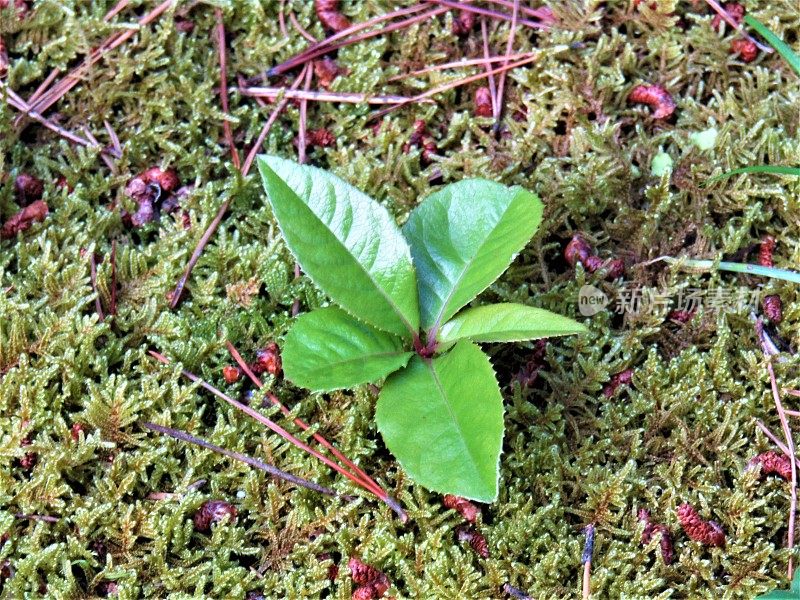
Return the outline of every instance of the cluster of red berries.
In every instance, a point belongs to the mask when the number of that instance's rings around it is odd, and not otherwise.
[[[591,245],[580,233],[576,233],[567,245],[564,251],[564,256],[569,265],[574,267],[580,262],[588,272],[593,273],[600,270],[605,271],[606,278],[612,280],[620,277],[624,274],[625,266],[623,259],[616,258],[605,260],[594,254]]]
[[[351,557],[348,563],[348,567],[350,571],[352,580],[357,586],[352,595],[352,600],[374,600],[383,596],[390,587],[390,582],[387,576],[381,571],[374,567],[363,562],[355,557]]]
[[[250,369],[257,375],[268,373],[276,377],[279,376],[282,370],[282,363],[279,346],[274,342],[270,342],[256,352],[256,357],[254,362],[250,365]],[[223,369],[223,377],[228,384],[236,383],[243,375],[242,371],[239,367],[231,365],[226,365]]]

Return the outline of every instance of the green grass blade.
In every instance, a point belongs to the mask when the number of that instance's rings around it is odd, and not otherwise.
[[[743,20],[758,32],[790,65],[796,73],[800,76],[800,58],[784,41],[779,38],[765,25],[750,15],[746,15]]]
[[[706,183],[707,185],[728,177],[740,174],[759,173],[763,173],[785,175],[800,177],[800,167],[795,167],[775,165],[754,165],[735,169],[710,178]]]
[[[662,260],[668,263],[689,269],[695,269],[701,271],[711,271],[716,270],[734,272],[766,277],[796,283],[800,283],[800,272],[772,267],[743,263],[737,263],[722,261],[716,264],[713,260],[703,259],[693,259],[670,257],[666,256],[654,260]]]

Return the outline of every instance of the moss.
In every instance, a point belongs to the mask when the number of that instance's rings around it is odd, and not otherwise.
[[[144,432],[136,423],[145,419],[177,427],[347,493],[359,493],[321,465],[179,377],[178,367],[159,367],[145,353],[153,347],[223,388],[221,368],[230,361],[222,341],[230,338],[245,355],[286,333],[295,297],[304,311],[325,302],[306,280],[292,276],[292,264],[255,180],[235,176],[222,140],[213,10],[201,3],[182,7],[196,26],[191,34],[177,32],[171,11],[98,63],[56,107],[62,126],[78,131],[84,124],[103,145],[110,141],[102,122],[113,123],[125,149],[112,174],[94,150],[74,149],[39,126],[13,129],[14,111],[0,105],[0,171],[12,175],[0,182],[0,214],[14,214],[13,175],[26,170],[46,180],[47,221],[0,245],[0,530],[9,536],[0,553],[16,574],[0,584],[3,598],[93,596],[102,582],[117,581],[120,597],[241,598],[252,588],[271,598],[349,597],[352,589],[342,558],[355,554],[386,571],[399,598],[498,598],[506,581],[538,598],[580,597],[581,527],[597,523],[592,582],[598,598],[747,598],[785,583],[788,484],[744,471],[748,459],[771,446],[754,426],[755,418],[780,431],[748,311],[701,315],[683,326],[664,321],[667,311],[621,319],[606,311],[588,320],[590,335],[550,342],[536,384],[524,390],[510,380],[532,354],[530,345],[489,349],[503,380],[507,409],[501,497],[481,518],[492,556],[484,561],[454,539],[455,515],[399,471],[372,424],[374,398],[366,389],[320,397],[270,379],[270,389],[390,489],[410,512],[411,524],[402,527],[375,499],[333,500],[284,484],[219,456]],[[330,169],[384,202],[399,220],[438,183],[479,175],[537,190],[548,206],[541,233],[484,297],[529,303],[574,316],[580,285],[614,286],[564,264],[560,249],[577,228],[587,233],[602,257],[622,256],[631,264],[668,252],[707,257],[740,251],[769,232],[778,238],[776,265],[789,268],[800,261],[800,183],[785,178],[739,177],[703,189],[710,174],[751,163],[800,164],[800,82],[775,55],[745,66],[729,54],[730,29],[721,39],[703,5],[657,0],[634,9],[625,2],[552,3],[563,27],[548,33],[516,32],[517,50],[542,49],[538,62],[510,73],[505,105],[508,134],[495,138],[470,112],[475,85],[441,94],[438,105],[419,104],[395,111],[375,134],[365,106],[309,105],[309,123],[335,133],[336,147],[310,150],[310,162]],[[12,59],[7,84],[27,98],[51,69],[68,69],[89,49],[145,12],[150,3],[138,2],[107,24],[101,18],[113,3],[41,2],[24,22],[2,13],[0,29]],[[398,72],[482,53],[480,36],[454,37],[448,16],[342,50],[337,59],[351,71],[333,83],[336,90],[367,91]],[[251,76],[306,47],[298,33],[280,34],[275,2],[222,2],[230,47],[230,72]],[[125,181],[151,165],[171,165],[194,189],[183,203],[192,224],[186,231],[179,215],[130,231],[111,205],[123,203]],[[745,285],[782,294],[785,317],[778,333],[796,348],[800,309],[793,286],[730,275],[686,275],[657,266],[628,270],[627,281],[651,287]],[[674,508],[686,500],[722,525],[729,539],[726,548],[705,549],[680,534]],[[165,299],[221,201],[230,198],[231,211],[196,266],[185,301],[173,312]],[[629,87],[644,82],[665,84],[679,105],[674,122],[652,122],[647,108],[626,103]],[[249,148],[270,110],[232,92],[231,114],[239,148]],[[646,508],[675,533],[676,563],[666,568],[655,543],[642,547],[636,509]],[[207,535],[192,531],[191,516],[204,499],[235,501],[240,519]],[[746,7],[796,47],[800,17],[792,0]],[[99,254],[98,290],[105,307],[111,299],[111,240],[117,241],[118,315],[101,323],[95,313],[87,256]],[[264,150],[293,157],[299,110],[291,106],[269,134]],[[423,119],[439,147],[433,164],[425,164],[418,149],[402,152],[416,119]],[[384,86],[386,93],[412,94],[452,76],[438,73]],[[388,11],[396,2],[344,2],[353,21]],[[311,2],[286,2],[304,28],[322,39]],[[634,367],[633,385],[608,398],[601,391],[613,374]],[[662,149],[675,160],[672,176],[650,176],[651,159]],[[777,366],[781,386],[799,386],[796,358]],[[719,133],[714,148],[700,152],[690,135],[714,127]],[[508,24],[489,25],[493,48],[504,49]],[[26,452],[37,452],[38,464],[28,472],[18,462]],[[324,552],[343,565],[331,583]],[[16,514],[57,515],[57,522],[15,518]],[[151,492],[176,492],[178,497],[150,501]],[[73,423],[85,426],[77,442],[70,436]],[[55,187],[62,175],[75,191]],[[200,478],[206,486],[186,492]]]

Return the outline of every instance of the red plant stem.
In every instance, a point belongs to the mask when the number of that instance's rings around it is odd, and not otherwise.
[[[123,151],[118,137],[116,133],[112,127],[107,120],[104,120],[104,125],[109,135],[112,145],[112,147],[117,154],[117,158],[121,158]]]
[[[498,80],[495,105],[494,104],[495,112],[494,116],[495,122],[495,131],[499,128],[503,105],[504,90],[507,71],[503,71],[499,76]],[[503,66],[507,66],[509,62],[509,58],[512,53],[517,26],[519,11],[519,0],[514,0],[514,7],[511,24],[508,37],[505,54],[506,58],[503,63]]]
[[[437,4],[453,9],[461,10],[486,16],[496,20],[514,21],[514,16],[505,13],[469,5],[455,0],[427,0],[425,2]],[[534,29],[549,29],[549,26],[542,23],[525,19],[519,19],[518,23]]]
[[[121,0],[104,16],[103,21],[108,22],[115,16],[125,9],[129,3],[129,0]]]
[[[352,37],[341,42],[331,43],[355,31],[359,31],[384,20],[388,20],[412,12],[417,12],[424,6],[416,5],[407,9],[395,11],[350,27],[322,41],[267,71],[266,76],[271,77],[282,74],[302,64],[306,64],[313,59],[341,48],[361,41],[407,27],[415,23],[430,19],[449,10],[445,8],[433,9],[422,14],[394,23],[386,25],[376,30]]]
[[[488,84],[490,92],[492,104],[492,113],[497,115],[498,105],[497,91],[495,79],[493,74],[488,74],[491,70],[491,65],[487,62],[485,67],[487,74]],[[481,17],[481,27],[483,43],[484,56],[488,61],[491,57],[489,46],[489,39],[485,17]]]
[[[99,293],[97,287],[97,276],[96,263],[93,251],[90,251],[90,276],[92,288],[95,295],[95,302],[96,310],[100,322],[104,322],[105,318]]]
[[[773,49],[769,46],[763,45],[745,31],[741,23],[737,23],[719,3],[715,0],[706,0],[706,2],[714,11],[718,13],[721,18],[735,30],[748,40],[755,44],[762,52],[769,54],[773,53]]]
[[[280,31],[284,38],[288,38],[288,32],[286,27],[285,18],[285,8],[286,0],[280,0],[279,10],[278,17]]]
[[[290,12],[289,15],[291,23],[298,33],[308,41],[312,43],[317,43],[318,40],[314,37],[306,30],[302,27],[295,16],[293,12]]]
[[[228,116],[230,111],[229,106],[227,78],[227,69],[226,40],[223,14],[221,8],[216,8],[215,11],[220,72],[220,93],[222,108],[225,115],[223,119],[223,130],[226,142],[230,149],[232,162],[236,169],[240,169],[241,166],[238,152],[235,146]]]
[[[315,433],[311,435],[316,441],[330,452],[338,459],[357,474],[362,480],[364,485],[380,497],[386,494],[380,486],[364,471],[345,456],[329,442],[320,433]],[[226,341],[226,345],[232,357],[242,370],[260,390],[264,386],[260,380],[253,372],[230,341]],[[274,405],[278,407],[285,416],[291,418],[291,412],[273,393],[267,393],[267,399]],[[296,425],[305,431],[310,429],[309,425],[299,418],[295,417],[293,421]]]
[[[330,496],[338,496],[339,494],[333,490],[297,476],[293,475],[274,466],[249,456],[223,448],[183,431],[147,422],[141,422],[142,426],[148,429],[191,444],[196,445],[257,468],[275,477],[305,488]]]
[[[325,456],[315,450],[269,419],[253,409],[233,399],[187,370],[181,369],[182,375],[218,397],[237,409],[264,425],[297,447],[305,451],[318,459],[328,466],[351,480],[359,486],[364,487],[362,480],[351,473]],[[395,501],[394,506],[386,499],[380,498],[399,514],[404,523],[408,517]],[[149,354],[165,365],[171,361],[161,354],[150,350]]]

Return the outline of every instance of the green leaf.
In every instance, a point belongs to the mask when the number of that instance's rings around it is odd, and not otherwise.
[[[419,312],[415,273],[408,245],[390,214],[379,204],[355,188],[328,172],[273,156],[258,156],[258,163],[264,187],[287,245],[313,282],[344,309],[380,329],[410,338],[419,329]]]
[[[378,380],[406,365],[413,352],[405,351],[400,338],[378,330],[356,319],[337,307],[321,308],[300,316],[286,337],[282,350],[282,355],[286,377],[296,384],[314,391],[327,391],[349,387]]]
[[[416,208],[403,228],[403,232],[410,244],[419,283],[420,306],[422,326],[426,329],[437,328],[473,299],[506,270],[516,254],[521,250],[534,234],[541,220],[543,207],[537,196],[519,187],[510,188],[493,182],[479,179],[471,179],[448,185],[430,196]]]
[[[798,75],[800,75],[800,57],[782,40],[776,35],[765,25],[749,14],[744,16],[744,21],[758,32],[761,36],[765,38],[772,47],[785,59]]]
[[[756,600],[800,600],[800,567],[795,572],[795,573],[789,590],[775,590],[766,594],[757,597]]]
[[[467,341],[460,341],[449,353],[431,360],[414,355],[406,368],[390,376],[382,388],[376,409],[376,421],[387,446],[410,476],[418,483],[432,490],[487,502],[495,501],[498,493],[499,463],[503,434],[503,407],[502,398],[488,357],[475,345]]]
[[[438,340],[445,343],[467,338],[477,342],[505,342],[538,339],[586,332],[587,330],[583,325],[571,319],[540,308],[529,307],[524,305],[507,303],[481,306],[463,311],[443,326],[438,336]]]
[[[795,167],[776,165],[754,165],[735,169],[707,179],[706,185],[710,184],[725,178],[739,174],[762,173],[771,174],[786,175],[800,177],[800,167]]]

